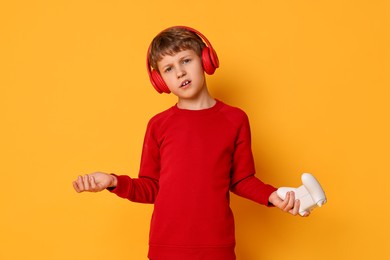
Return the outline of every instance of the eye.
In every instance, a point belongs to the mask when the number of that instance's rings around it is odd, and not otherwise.
[[[166,73],[170,72],[171,70],[172,72],[172,67],[168,67],[163,71]]]
[[[192,60],[188,58],[183,60],[183,64],[186,64],[190,62]]]

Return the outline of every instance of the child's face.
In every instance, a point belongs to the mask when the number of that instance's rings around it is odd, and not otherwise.
[[[193,99],[208,90],[206,88],[205,77],[201,59],[194,50],[183,50],[171,56],[166,54],[157,64],[160,73],[171,92],[180,98],[189,99]]]

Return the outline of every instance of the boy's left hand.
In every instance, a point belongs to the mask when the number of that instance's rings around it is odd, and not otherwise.
[[[283,200],[278,196],[276,191],[271,194],[269,198],[269,202],[273,204],[276,207],[295,216],[299,213],[300,202],[299,200],[295,200],[295,195],[292,191],[287,193],[285,199]],[[310,215],[310,213],[305,213],[303,217],[306,217]]]

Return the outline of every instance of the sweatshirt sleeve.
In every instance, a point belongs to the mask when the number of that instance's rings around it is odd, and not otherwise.
[[[234,151],[232,157],[231,180],[231,185],[233,186],[240,181],[250,176],[255,174],[255,167],[254,162],[251,145],[251,133],[248,116],[242,111],[240,113],[236,113],[234,121],[238,122],[237,129],[237,134],[235,142]]]
[[[126,175],[117,175],[113,174],[117,179],[117,186],[112,189],[107,189],[111,192],[122,198],[128,199],[133,202],[146,203],[154,203],[155,199],[157,195],[159,186],[158,185],[158,181],[153,179],[144,177],[136,178],[132,178]]]
[[[231,191],[237,195],[251,200],[266,206],[272,206],[272,204],[268,202],[269,196],[277,189],[269,184],[264,183],[253,175],[242,180],[237,183],[232,187],[231,186]]]
[[[248,116],[243,112],[239,121],[241,122],[236,140],[235,149],[233,156],[232,174],[231,191],[236,194],[264,205],[269,205],[268,201],[270,194],[277,189],[272,186],[264,183],[259,179],[255,177],[255,168],[251,145],[251,132]]]

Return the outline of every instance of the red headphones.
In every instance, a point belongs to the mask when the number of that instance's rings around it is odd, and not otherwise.
[[[210,43],[205,36],[196,30],[192,28],[184,26],[175,26],[165,29],[163,32],[169,29],[174,28],[183,28],[187,30],[191,31],[195,33],[202,38],[206,45],[202,51],[202,63],[204,71],[211,76],[219,66],[219,61],[217,55],[215,51],[212,47]],[[147,54],[146,64],[149,77],[151,82],[154,87],[160,94],[165,93],[169,94],[170,90],[164,81],[159,73],[155,70],[151,68],[149,61],[149,57],[151,49],[151,46],[149,46]]]

